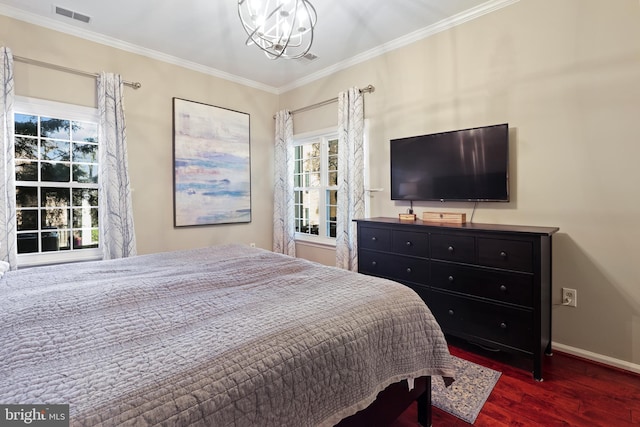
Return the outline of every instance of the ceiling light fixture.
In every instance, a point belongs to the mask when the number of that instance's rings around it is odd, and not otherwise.
[[[309,50],[313,41],[313,34],[317,19],[316,10],[308,0],[238,0],[238,13],[242,24],[248,36],[245,44],[249,45],[254,44],[264,51],[268,58],[273,59],[283,58],[288,59],[295,59],[303,57]]]

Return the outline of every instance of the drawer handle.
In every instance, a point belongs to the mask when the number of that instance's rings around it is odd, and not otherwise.
[[[500,324],[500,328],[503,329],[507,329],[507,324],[505,322],[501,322]]]
[[[502,258],[506,258],[507,257],[507,253],[505,251],[501,251],[500,254],[500,255]]]
[[[454,283],[454,277],[452,276],[448,276],[448,281],[452,283],[453,281]]]
[[[448,246],[448,248],[447,248],[450,253],[453,253],[455,249],[454,248],[453,246]]]
[[[376,267],[377,266],[377,262],[376,261],[372,261],[371,263],[372,267]]]
[[[505,285],[501,285],[500,287],[500,291],[505,292],[507,291],[507,287]]]
[[[374,242],[377,241],[377,237],[374,236],[370,239]]]
[[[407,268],[406,270],[407,274],[411,274],[412,272],[411,268]]]
[[[406,244],[406,246],[410,247],[411,245],[412,247],[412,242],[411,241],[407,241]]]
[[[450,309],[449,308],[448,313],[449,315],[453,316],[454,314],[454,310]]]

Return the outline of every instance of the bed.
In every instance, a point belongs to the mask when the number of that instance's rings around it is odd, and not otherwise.
[[[426,306],[412,290],[400,284],[241,245],[228,245],[145,255],[125,259],[33,268],[6,272],[0,280],[0,404],[69,404],[71,426],[159,425],[186,426],[332,426],[342,421],[344,426],[371,407],[380,392],[396,389],[392,396],[419,394],[422,405],[430,400],[430,376],[453,377],[451,359],[442,332]]]

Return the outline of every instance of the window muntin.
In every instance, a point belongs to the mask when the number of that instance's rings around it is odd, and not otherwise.
[[[336,235],[337,187],[338,141],[336,133],[332,132],[314,138],[297,141],[294,151],[294,192],[295,230],[298,238],[304,237],[335,239]]]
[[[99,245],[98,202],[98,134],[97,115],[94,109],[72,106],[35,100],[35,105],[28,101],[16,103],[15,124],[16,206],[18,260],[25,256],[41,257],[24,264],[50,262],[53,255],[55,262],[62,260],[85,259],[89,256],[95,257]],[[43,261],[43,256],[50,260]]]

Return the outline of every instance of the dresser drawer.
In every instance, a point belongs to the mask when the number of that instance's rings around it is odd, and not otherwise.
[[[359,245],[361,248],[385,251],[391,250],[391,230],[385,229],[361,226],[358,230],[358,237]]]
[[[473,263],[475,259],[475,248],[474,237],[470,236],[449,235],[439,234],[432,234],[430,238],[431,244],[431,257],[435,259],[468,263]]]
[[[408,282],[422,284],[426,284],[429,277],[429,264],[428,260],[419,258],[390,254],[386,254],[365,250],[359,251],[358,268],[358,272],[383,277],[402,282]]]
[[[425,258],[428,257],[429,241],[429,236],[427,233],[423,233],[408,231],[402,231],[394,230],[392,233],[392,252]]]
[[[431,267],[431,278],[429,284],[438,289],[457,292],[522,306],[533,307],[533,275],[528,273],[509,272],[463,266],[444,262],[433,261]]]
[[[531,272],[533,271],[533,250],[532,243],[527,241],[486,238],[477,238],[478,254],[478,262],[482,265],[513,270]]]
[[[533,352],[535,343],[531,339],[534,324],[532,311],[499,305],[484,301],[440,292],[435,290],[427,291],[425,300],[444,332],[470,339],[478,338],[483,342],[487,344],[495,343],[527,352]],[[419,288],[418,293],[423,292]]]

